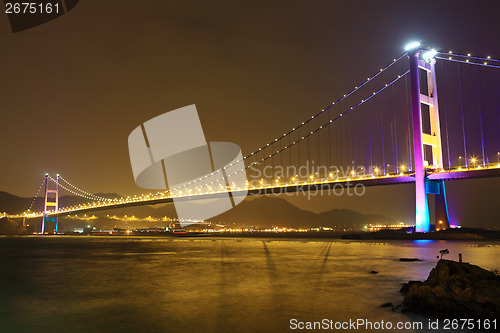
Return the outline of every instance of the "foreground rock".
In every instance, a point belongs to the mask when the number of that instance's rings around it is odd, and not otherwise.
[[[493,319],[500,318],[500,278],[493,273],[474,265],[446,260],[440,260],[424,282],[412,281],[401,288],[405,295],[403,302],[405,310],[432,314],[438,316],[443,316],[485,318]]]

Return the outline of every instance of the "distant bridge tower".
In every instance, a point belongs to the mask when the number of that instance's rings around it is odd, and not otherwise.
[[[430,232],[430,223],[427,194],[435,194],[435,206],[436,230],[447,229],[449,225],[446,197],[444,181],[433,181],[427,180],[425,169],[428,165],[435,169],[443,169],[443,162],[440,127],[437,88],[435,70],[435,61],[433,51],[425,51],[417,48],[408,51],[410,62],[411,90],[412,119],[414,151],[416,200],[416,213],[415,226],[417,232]],[[422,118],[422,112],[428,112],[430,123],[428,127],[431,133],[424,133]],[[420,79],[421,70],[423,70],[426,78],[425,85],[421,86]]]
[[[54,230],[57,235],[58,231],[58,217],[52,217],[46,215],[49,213],[58,211],[58,201],[59,197],[58,193],[59,187],[58,185],[59,181],[59,174],[57,175],[56,180],[55,187],[49,187],[48,181],[49,176],[47,173],[45,176],[45,191],[44,208],[42,222],[42,234],[45,234],[45,231],[47,222],[51,222],[54,223]]]

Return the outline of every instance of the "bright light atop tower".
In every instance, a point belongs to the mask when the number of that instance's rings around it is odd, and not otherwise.
[[[405,46],[404,50],[407,51],[420,47],[421,43],[417,41],[409,43]]]
[[[437,51],[435,50],[431,50],[426,52],[422,55],[422,60],[426,61],[430,61],[432,59],[437,55]]]

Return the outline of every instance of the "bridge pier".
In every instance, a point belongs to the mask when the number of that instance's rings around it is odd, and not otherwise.
[[[435,230],[437,231],[447,229],[449,228],[449,218],[447,204],[445,185],[445,181],[426,180],[426,193],[430,194],[434,194],[435,206]]]
[[[435,205],[436,227],[436,231],[447,229],[450,227],[449,223],[449,219],[447,203],[445,187],[444,181],[440,181],[440,193],[435,195]]]

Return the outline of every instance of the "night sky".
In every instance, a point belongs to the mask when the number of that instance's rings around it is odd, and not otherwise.
[[[500,0],[469,1],[449,0],[416,1],[166,1],[84,0],[68,13],[48,23],[13,34],[7,16],[0,13],[0,106],[1,110],[0,135],[2,162],[0,166],[0,190],[27,197],[34,195],[45,173],[59,174],[90,193],[111,192],[127,195],[145,192],[135,185],[130,166],[127,142],[128,135],[138,125],[155,116],[186,105],[196,104],[208,141],[227,141],[239,144],[245,155],[318,112],[401,54],[405,43],[415,39],[442,50],[500,59]],[[414,203],[411,184],[368,189],[363,198],[318,198],[312,201],[291,200],[302,208],[318,211],[334,208],[348,208],[367,213],[376,213],[411,222]],[[462,181],[448,186],[450,205],[460,219],[470,225],[483,221],[496,222],[499,179]]]

